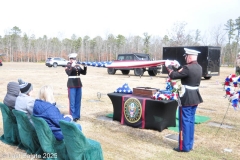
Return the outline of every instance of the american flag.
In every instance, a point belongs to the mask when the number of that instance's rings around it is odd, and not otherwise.
[[[116,93],[121,93],[132,94],[132,90],[128,85],[126,82],[124,85],[118,88],[113,92]]]

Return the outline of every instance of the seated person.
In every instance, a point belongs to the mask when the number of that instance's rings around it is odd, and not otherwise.
[[[46,85],[41,88],[39,92],[39,96],[38,99],[36,99],[33,110],[33,116],[43,118],[48,124],[54,135],[57,140],[61,140],[63,139],[63,135],[59,124],[59,120],[63,120],[74,123],[71,115],[65,115],[61,114],[59,109],[56,106],[56,105],[53,94],[53,90],[51,86]],[[75,123],[78,127],[81,131],[82,130],[81,126],[79,124]]]
[[[20,91],[20,88],[17,82],[9,82],[7,86],[7,92],[5,97],[4,98],[3,103],[7,106],[8,106],[10,110],[14,109],[15,108],[15,104],[16,100],[19,95]]]
[[[31,98],[32,90],[33,92],[33,87],[31,83],[24,82],[22,79],[18,79],[20,89],[21,93],[19,95],[16,100],[15,109],[26,113],[27,114],[30,121],[32,124],[31,116],[33,112],[33,108],[35,100],[32,96]]]

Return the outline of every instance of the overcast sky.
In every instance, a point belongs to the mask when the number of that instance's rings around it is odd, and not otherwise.
[[[3,35],[15,26],[19,27],[23,33],[27,33],[28,35],[35,34],[37,38],[46,35],[49,37],[70,38],[72,34],[83,37],[83,36],[87,35],[93,38],[98,35],[104,38],[107,34],[111,33],[115,35],[121,34],[125,36],[134,35],[142,36],[145,31],[151,35],[164,37],[176,22],[187,22],[186,30],[194,30],[199,29],[203,33],[217,26],[226,24],[227,20],[232,19],[235,21],[240,15],[240,0],[0,0],[0,35]]]

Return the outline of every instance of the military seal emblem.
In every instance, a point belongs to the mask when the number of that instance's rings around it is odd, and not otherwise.
[[[124,104],[124,115],[127,121],[131,123],[135,123],[136,122],[141,118],[142,112],[142,108],[141,104],[139,100],[135,98],[129,98]]]

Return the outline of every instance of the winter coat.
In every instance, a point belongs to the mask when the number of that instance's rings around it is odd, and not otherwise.
[[[17,98],[20,92],[20,88],[18,83],[16,82],[9,82],[7,86],[7,93],[3,101],[3,103],[11,109],[14,109],[15,107],[16,98]]]
[[[31,116],[33,112],[33,110],[35,99],[30,96],[26,95],[27,94],[20,93],[16,100],[15,107],[15,109],[23,112],[27,114],[30,121],[32,124]]]
[[[41,99],[36,99],[35,104],[34,102],[33,115],[36,117],[40,117],[44,119],[48,124],[54,135],[57,140],[62,140],[63,138],[62,132],[60,127],[59,122],[61,120],[69,121],[70,123],[71,119],[68,117],[64,118],[64,115],[60,113],[59,109],[54,105],[48,102],[40,100]],[[36,125],[35,127],[37,127]]]

